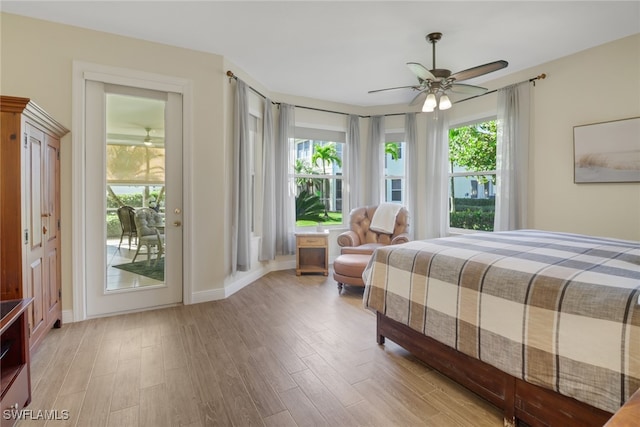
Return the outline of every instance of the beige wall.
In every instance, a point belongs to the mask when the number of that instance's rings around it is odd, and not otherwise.
[[[604,184],[573,184],[573,126],[640,116],[640,34],[555,61],[543,67],[550,77],[536,88],[534,143],[532,154],[533,172],[530,178],[533,183],[531,190],[533,202],[530,211],[533,227],[640,240],[640,183]]]
[[[229,282],[230,260],[229,248],[232,105],[232,87],[225,76],[227,68],[275,101],[365,115],[407,111],[405,106],[365,108],[271,93],[248,74],[220,56],[178,48],[6,14],[2,14],[1,43],[2,54],[0,89],[3,95],[30,97],[66,126],[72,129],[71,80],[72,61],[78,60],[184,78],[191,81],[193,90],[192,123],[185,123],[192,128],[192,163],[185,173],[191,184],[191,205],[183,208],[193,212],[192,239],[187,243],[192,255],[185,267],[191,270],[191,286],[195,293],[222,289]],[[640,184],[573,184],[573,126],[640,115],[640,35],[635,35],[487,83],[486,87],[495,88],[527,79],[543,72],[549,75],[532,89],[532,136],[530,154],[530,227],[640,240]],[[495,94],[456,105],[451,111],[451,120],[454,124],[496,115]],[[62,141],[62,222],[72,224],[71,177],[71,135]],[[70,232],[65,232],[63,242],[63,277],[64,309],[71,309],[71,244]],[[305,123],[326,123],[333,127],[347,120],[301,110],[299,116]],[[418,114],[418,136],[425,135],[425,114]],[[361,134],[364,139],[368,131],[368,120],[361,121]],[[399,120],[389,120],[389,127],[397,128]],[[418,156],[423,156],[423,148],[419,148]]]
[[[550,62],[491,83],[493,87],[499,87],[544,73],[549,77],[539,82],[532,89],[532,123],[530,152],[529,227],[541,229],[589,234],[627,239],[640,240],[640,183],[575,184],[573,180],[573,126],[640,116],[640,34],[629,37]],[[488,102],[496,96],[488,96],[480,102]]]
[[[193,217],[193,223],[189,225],[194,231],[191,241],[185,243],[191,249],[191,259],[186,260],[185,268],[191,268],[192,289],[196,292],[221,287],[225,277],[223,260],[226,254],[223,245],[215,245],[225,233],[224,212],[220,203],[225,195],[224,181],[226,164],[221,156],[225,149],[224,139],[223,74],[223,57],[57,24],[6,14],[1,14],[1,52],[2,56],[0,89],[3,95],[11,95],[31,98],[68,128],[72,129],[72,62],[77,60],[183,78],[191,81],[193,94],[192,123],[184,123],[192,129],[192,166],[185,171],[186,178],[191,181],[191,193],[192,206],[184,206],[184,211],[204,213]],[[72,309],[71,237],[72,211],[71,188],[72,154],[72,135],[63,138],[61,151],[62,209],[62,222],[64,229],[62,245],[63,310]]]

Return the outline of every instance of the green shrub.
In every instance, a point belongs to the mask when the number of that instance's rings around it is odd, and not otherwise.
[[[123,194],[118,196],[121,201],[125,205],[131,206],[135,208],[142,207],[143,202],[143,198],[142,193],[137,193],[135,194]],[[116,209],[120,207],[118,203],[114,198],[107,196],[107,208],[114,208]],[[159,196],[159,192],[155,191],[150,193],[150,197],[154,197],[157,201]]]
[[[318,222],[322,222],[325,221],[324,214],[325,210],[325,206],[317,195],[308,193],[306,190],[300,192],[295,201],[296,207],[296,220],[306,220]]]
[[[454,198],[456,204],[465,204],[471,206],[495,206],[495,198]]]
[[[461,198],[455,198],[454,201],[456,210],[466,210],[467,207],[471,209],[485,210],[486,211],[494,209],[495,205],[495,199],[483,199]]]
[[[119,237],[121,236],[122,230],[118,217],[116,213],[110,213],[106,215],[107,233],[107,238]]]
[[[464,211],[450,212],[450,226],[452,227],[472,230],[493,231],[495,214],[494,211],[487,212],[480,210],[474,210],[468,209]]]
[[[461,198],[455,198],[454,201],[455,211],[459,211],[463,212],[467,210],[477,210],[485,212],[493,212],[495,209],[495,199],[483,199]]]

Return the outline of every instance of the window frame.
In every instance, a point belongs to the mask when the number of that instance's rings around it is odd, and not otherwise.
[[[405,135],[404,131],[387,131],[385,134],[385,142],[381,146],[381,150],[383,158],[383,173],[381,179],[381,192],[380,201],[388,203],[398,203],[404,206],[407,204],[407,158],[406,154],[408,145],[405,140]],[[386,152],[386,143],[396,143],[400,145],[400,154],[398,162],[402,162],[403,175],[393,174],[388,174],[388,163],[391,157]],[[401,180],[401,201],[392,201],[393,187],[392,180]],[[387,181],[390,182],[389,192],[390,200],[387,200]]]
[[[336,184],[331,191],[336,195],[337,191],[337,182],[341,182],[340,190],[341,196],[340,200],[333,200],[334,203],[340,203],[341,223],[337,224],[329,224],[319,223],[322,227],[327,229],[338,228],[343,228],[348,220],[348,192],[345,183],[347,179],[347,154],[346,133],[343,131],[331,130],[314,127],[296,127],[295,131],[295,135],[291,142],[291,158],[293,162],[290,166],[290,182],[293,182],[292,188],[297,188],[296,180],[300,178],[317,179],[326,179],[333,180]],[[337,172],[332,164],[332,173],[322,174],[321,168],[311,164],[311,160],[315,143],[332,143],[336,144],[336,148],[340,147],[339,152],[342,164],[341,166],[334,166],[339,169]],[[307,157],[305,157],[311,167],[315,167],[321,170],[319,174],[299,174],[295,172],[295,163],[298,158],[298,143],[307,141],[310,144],[307,150]],[[298,225],[298,220],[294,218],[295,224],[295,228],[304,231],[318,225]]]
[[[451,183],[453,178],[465,177],[469,178],[479,176],[491,176],[495,177],[496,184],[491,184],[491,188],[493,189],[493,197],[483,197],[479,199],[489,199],[493,198],[494,202],[496,197],[495,190],[497,183],[497,169],[493,170],[465,171],[451,171],[451,161],[450,156],[448,160],[449,170],[447,177],[447,186],[449,190],[449,202],[447,208],[447,214],[450,215],[454,206],[453,199],[451,192]],[[450,123],[449,130],[483,123],[493,121],[497,121],[497,115],[490,115],[471,120],[455,123]],[[449,224],[449,231],[453,234],[468,234],[483,231],[483,230],[470,229],[457,227],[453,227]],[[448,136],[450,132],[447,132],[448,148],[450,143]],[[496,128],[496,139],[498,130]],[[497,150],[496,152],[496,161],[497,159]]]
[[[263,164],[262,166],[264,140],[263,131],[263,115],[262,111],[264,99],[258,98],[255,94],[249,97],[249,159],[251,202],[251,236],[258,237],[262,235],[262,217],[263,213],[261,196],[263,191]]]

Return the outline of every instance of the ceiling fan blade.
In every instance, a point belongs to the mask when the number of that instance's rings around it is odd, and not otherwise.
[[[436,77],[428,70],[422,65],[418,63],[410,62],[406,64],[412,72],[419,78],[423,80],[436,80]]]
[[[416,95],[408,105],[411,106],[419,105],[419,104],[423,103],[425,98],[426,98],[426,90],[423,90]]]
[[[477,95],[481,95],[487,92],[489,90],[486,88],[472,85],[457,83],[451,84],[451,92],[456,93],[462,94]]]
[[[409,88],[414,89],[419,89],[419,87],[414,85],[410,86],[404,86],[396,87],[381,89],[376,90],[368,91],[368,93],[374,93],[384,91],[400,89],[405,89]]]
[[[508,66],[508,62],[503,60],[497,61],[478,66],[455,73],[450,76],[449,79],[459,81],[465,80],[473,78],[492,72],[497,71]]]

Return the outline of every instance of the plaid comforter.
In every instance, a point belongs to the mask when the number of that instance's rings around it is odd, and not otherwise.
[[[413,242],[380,248],[376,251],[363,275],[366,283],[364,305],[468,355],[481,360],[525,381],[550,389],[610,412],[615,412],[640,386],[640,243],[571,234],[522,230],[509,232],[483,233]]]

